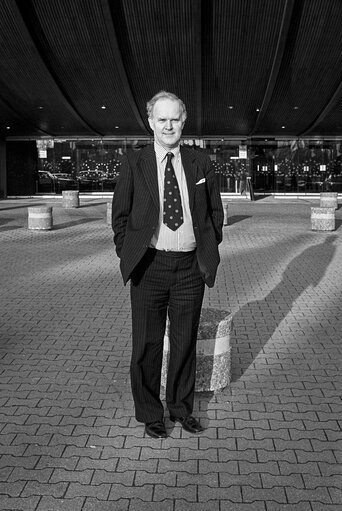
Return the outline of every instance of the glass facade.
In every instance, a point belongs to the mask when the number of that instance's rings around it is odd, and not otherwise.
[[[98,192],[113,191],[120,168],[122,155],[127,151],[127,142],[123,141],[79,140],[81,141],[53,140],[45,143],[45,148],[41,149],[42,141],[37,141],[39,159],[36,189],[38,193],[59,193],[67,189],[75,189],[81,192]]]
[[[275,141],[264,144],[251,146],[251,155],[254,186],[255,191],[264,192],[287,193],[297,193],[342,192],[342,180],[341,141],[317,140],[309,140],[297,139],[290,141]]]
[[[182,144],[193,147],[197,150],[205,151],[213,162],[221,192],[244,194],[249,177],[256,193],[262,194],[277,193],[281,194],[296,193],[318,193],[324,191],[342,192],[342,140],[305,139],[285,140],[264,139],[240,140],[218,139],[183,139]],[[134,151],[152,142],[152,138],[145,139],[95,140],[37,140],[39,160],[36,187],[36,193],[60,193],[66,189],[76,189],[82,192],[110,192],[114,190],[123,155],[130,150]]]

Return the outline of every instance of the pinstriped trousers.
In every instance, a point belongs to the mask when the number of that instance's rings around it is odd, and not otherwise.
[[[163,340],[165,332],[167,313],[170,321],[170,354],[166,388],[166,403],[171,416],[186,416],[192,413],[193,407],[196,370],[196,344],[198,327],[204,292],[204,282],[199,270],[195,252],[166,252],[149,248],[143,259],[135,269],[131,277],[132,338],[131,377],[132,392],[135,406],[136,419],[141,422],[152,422],[163,418],[164,411],[160,396],[161,373],[163,352]]]

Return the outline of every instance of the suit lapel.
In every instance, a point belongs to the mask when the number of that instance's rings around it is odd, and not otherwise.
[[[195,158],[193,153],[192,155],[192,151],[186,150],[181,146],[180,148],[183,168],[185,173],[187,184],[188,189],[189,199],[190,210],[193,211],[194,201],[195,190],[196,174],[196,170],[194,164]]]
[[[158,172],[157,167],[156,158],[153,145],[147,145],[142,151],[140,162],[140,167],[142,172],[144,176],[148,187],[153,201],[158,209],[158,211],[160,206],[159,203],[158,176]]]

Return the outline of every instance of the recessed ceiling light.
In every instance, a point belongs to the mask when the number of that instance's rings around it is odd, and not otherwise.
[[[256,108],[256,111],[259,112],[260,110],[260,108]]]
[[[6,129],[9,130],[12,128],[10,126],[6,126]]]
[[[107,106],[103,105],[102,104],[101,109],[105,110],[103,109],[106,109],[106,107]]]
[[[231,104],[229,107],[228,105],[228,109],[230,109],[230,110],[234,108]]]
[[[119,127],[120,126],[115,126],[115,129],[118,129]]]
[[[42,106],[38,106],[38,109],[42,110],[44,107]]]
[[[294,106],[293,108],[294,110],[298,110],[300,108],[298,106]]]
[[[285,129],[285,126],[280,127],[283,129]]]

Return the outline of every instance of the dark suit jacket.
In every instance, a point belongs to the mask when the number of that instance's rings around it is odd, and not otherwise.
[[[114,233],[114,241],[117,253],[120,259],[120,267],[125,285],[130,277],[132,272],[144,255],[148,247],[159,220],[159,201],[157,167],[156,158],[153,145],[149,145],[138,151],[128,154],[124,159],[113,198],[112,217],[112,225]],[[182,163],[186,177],[189,196],[189,200],[197,249],[196,253],[200,270],[206,283],[211,288],[214,284],[217,268],[220,260],[219,256],[218,245],[222,240],[223,208],[214,170],[210,160],[203,152],[180,146]]]

